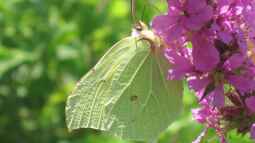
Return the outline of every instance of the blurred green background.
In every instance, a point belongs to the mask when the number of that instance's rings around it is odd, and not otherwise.
[[[77,81],[83,75],[92,67],[108,48],[117,41],[129,35],[131,31],[132,23],[130,15],[130,0],[1,0],[0,3],[0,143],[126,143],[128,142],[112,137],[108,136],[100,132],[88,129],[81,130],[68,134],[65,123],[65,101]],[[202,130],[202,126],[193,121],[191,117],[190,108],[196,107],[195,99],[191,92],[185,89],[184,101],[185,107],[184,112],[178,121],[177,121],[164,133],[159,137],[159,143],[191,143]],[[137,9],[137,17],[144,20],[148,25],[152,17],[166,11],[166,4],[164,0],[138,0]],[[229,137],[232,143],[252,143],[247,137],[243,138],[237,135],[233,132]],[[208,143],[215,143],[217,138],[213,135],[208,138]],[[209,134],[213,134],[212,130]]]

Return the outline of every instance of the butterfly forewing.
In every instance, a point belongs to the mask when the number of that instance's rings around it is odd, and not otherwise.
[[[110,111],[106,111],[106,106],[112,106],[118,99],[121,95],[124,89],[127,87],[132,75],[135,70],[135,66],[130,66],[130,62],[135,65],[134,60],[143,52],[143,48],[136,48],[135,44],[136,38],[134,37],[130,37],[120,41],[109,50],[99,61],[97,65],[87,74],[81,79],[72,93],[68,98],[66,109],[67,124],[69,129],[87,128],[93,128],[97,129],[106,130],[111,125],[107,122],[110,122],[112,117]]]

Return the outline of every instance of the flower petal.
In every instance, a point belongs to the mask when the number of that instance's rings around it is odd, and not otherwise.
[[[245,56],[239,53],[235,53],[237,54],[234,54],[228,59],[224,62],[223,68],[228,71],[231,71],[236,69],[240,67],[243,63],[245,59]]]
[[[187,8],[188,13],[198,13],[202,11],[200,10],[204,8],[208,5],[207,4],[205,0],[187,0],[185,7],[186,10]]]
[[[202,97],[204,93],[206,88],[211,81],[212,81],[210,77],[206,76],[201,76],[203,77],[197,76],[192,76],[188,78],[188,80],[189,88],[194,90],[199,99],[201,99],[201,97]]]
[[[193,62],[197,70],[204,72],[207,72],[212,70],[216,67],[220,60],[219,53],[217,50],[209,40],[209,39],[204,38],[207,36],[202,34],[201,35],[197,34],[195,34],[192,39],[193,49],[192,53],[193,57]]]
[[[206,118],[210,115],[210,110],[208,108],[204,107],[202,108],[192,109],[192,113],[193,117],[197,122],[201,123],[205,123],[206,122]]]
[[[208,96],[210,100],[212,105],[216,107],[223,107],[225,103],[224,90],[223,85],[220,85],[216,87],[215,90],[212,91]]]
[[[255,123],[253,123],[250,129],[250,135],[252,139],[255,139]]]
[[[247,78],[241,75],[227,75],[226,77],[230,84],[231,84],[237,88],[243,95],[243,93],[252,92],[250,91],[255,90],[255,80],[250,78]]]
[[[248,108],[251,112],[255,113],[255,96],[250,96],[252,97],[248,97],[245,101],[245,103]]]
[[[207,21],[210,21],[213,15],[213,11],[211,7],[207,6],[209,7],[206,7],[197,14],[190,15],[190,16],[184,19],[184,26],[190,30],[193,31],[197,31],[199,30],[209,22]]]
[[[183,55],[173,48],[168,48],[167,50],[166,48],[165,55],[166,57],[172,65],[172,67],[169,71],[169,79],[174,80],[172,79],[178,80],[182,79],[186,74],[193,71],[193,67],[188,59]]]
[[[152,27],[156,34],[157,34],[163,38],[167,43],[171,43],[172,41],[177,39],[181,37],[184,31],[184,30],[178,23],[178,21],[179,17],[166,15],[163,15],[155,17],[152,23]]]

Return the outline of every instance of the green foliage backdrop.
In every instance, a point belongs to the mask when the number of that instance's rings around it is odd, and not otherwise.
[[[125,142],[93,130],[82,130],[72,133],[68,133],[66,128],[64,110],[66,99],[77,81],[83,75],[92,67],[108,48],[116,42],[130,33],[132,25],[130,14],[129,0],[2,0],[0,3],[0,142],[3,143],[123,143]],[[159,143],[189,143],[198,135],[202,128],[192,120],[190,112],[190,107],[196,107],[195,99],[188,90],[185,90],[184,101],[185,105],[185,109],[182,117],[169,128],[159,139]],[[148,23],[153,16],[165,10],[166,6],[163,0],[152,0],[150,2],[140,0],[137,7],[138,9],[137,17],[143,19]],[[232,143],[240,143],[240,136],[236,136],[234,134],[229,137],[234,139]],[[249,139],[246,138],[241,141],[243,143],[249,143]],[[208,142],[216,142],[213,136]]]

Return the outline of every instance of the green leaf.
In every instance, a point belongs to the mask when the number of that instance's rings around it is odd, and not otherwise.
[[[138,37],[129,37],[120,41],[109,50],[92,70],[83,77],[76,87],[72,94],[68,98],[66,109],[66,117],[68,128],[71,130],[82,128],[92,128],[102,130],[114,135],[130,140],[149,141],[154,141],[162,131],[164,131],[178,116],[182,109],[182,81],[172,81],[166,80],[167,72],[169,65],[164,57],[162,48],[152,48],[150,44],[147,40],[142,40]]]

